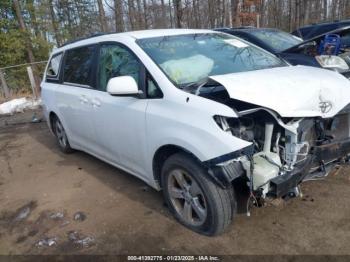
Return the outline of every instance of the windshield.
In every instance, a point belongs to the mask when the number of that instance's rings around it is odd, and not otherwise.
[[[137,41],[140,46],[178,87],[202,81],[209,76],[248,71],[268,68],[280,66],[285,66],[284,62],[273,55],[263,50],[229,35],[216,33],[193,34],[169,36],[141,39]]]
[[[274,30],[252,30],[249,32],[260,40],[267,44],[276,52],[280,52],[284,50],[288,49],[302,42],[303,40],[286,32]]]

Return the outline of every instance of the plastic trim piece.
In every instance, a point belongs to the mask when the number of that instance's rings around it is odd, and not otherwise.
[[[230,160],[235,159],[239,157],[244,155],[249,156],[253,155],[254,150],[254,146],[252,143],[251,145],[230,153],[216,157],[212,159],[203,162],[203,164],[207,167],[212,167],[221,163],[223,163]]]

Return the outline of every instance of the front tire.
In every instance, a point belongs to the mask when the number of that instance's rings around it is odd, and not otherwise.
[[[217,185],[208,178],[207,171],[202,167],[200,163],[190,156],[182,153],[178,153],[173,155],[166,160],[162,169],[162,185],[164,197],[170,210],[178,221],[189,229],[201,234],[211,236],[218,235],[224,232],[230,224],[236,211],[236,203],[234,197],[233,187],[224,189]]]
[[[71,147],[69,143],[67,135],[65,130],[61,122],[58,117],[54,117],[52,124],[55,136],[56,136],[57,142],[61,151],[66,154],[71,153],[74,151]]]

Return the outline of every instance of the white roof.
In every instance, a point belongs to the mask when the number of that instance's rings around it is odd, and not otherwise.
[[[107,34],[76,41],[54,50],[54,53],[60,52],[60,51],[71,48],[83,45],[91,44],[97,42],[101,40],[111,40],[109,41],[117,40],[123,38],[127,38],[138,39],[155,37],[168,36],[177,35],[203,33],[211,33],[216,32],[211,30],[197,29],[153,29],[151,30],[145,30],[125,32],[112,34]]]
[[[167,36],[175,35],[190,34],[201,33],[205,33],[214,32],[210,30],[198,29],[153,29],[151,30],[146,30],[134,31],[122,33],[119,34],[124,35],[125,35],[138,39],[154,37]]]

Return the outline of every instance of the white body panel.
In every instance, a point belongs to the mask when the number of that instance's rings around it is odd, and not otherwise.
[[[185,92],[176,88],[143,50],[135,43],[135,39],[142,37],[210,32],[206,30],[151,30],[151,31],[114,34],[84,40],[63,47],[54,51],[56,53],[78,46],[96,43],[115,41],[128,46],[139,58],[158,84],[164,95],[162,99],[139,99],[134,97],[112,96],[107,93],[91,89],[48,83],[43,78],[42,87],[42,95],[46,118],[52,112],[57,114],[65,128],[72,147],[78,149],[83,150],[142,179],[157,189],[157,184],[154,179],[152,163],[156,151],[164,145],[174,145],[189,151],[201,161],[206,161],[241,149],[252,144],[223,131],[215,122],[212,116],[217,115],[229,117],[238,117],[234,110],[226,105]],[[269,108],[284,116],[312,116],[319,115],[325,117],[334,115],[350,101],[350,84],[339,75],[325,70],[302,67],[285,67],[251,72],[217,76],[212,78],[223,84],[227,89],[231,97]],[[319,111],[319,96],[333,102],[334,106],[331,112],[322,115]]]
[[[145,121],[146,109],[148,101],[144,99],[140,99],[133,97],[124,97],[112,96],[106,92],[95,91],[91,98],[100,106],[93,106],[93,111],[91,115],[95,128],[95,135],[97,142],[93,150],[94,153],[102,158],[119,165],[140,177],[144,177],[144,179],[148,180],[145,163],[146,149],[146,142],[147,142],[145,129],[146,125]]]
[[[304,66],[289,66],[284,67],[224,75],[212,76],[211,78],[223,85],[228,91],[231,98],[247,102],[271,109],[275,111],[284,117],[311,117],[318,116],[326,118],[334,116],[350,102],[350,81],[340,74],[327,70]],[[333,105],[329,112],[322,113],[320,109],[320,102],[329,102]]]

